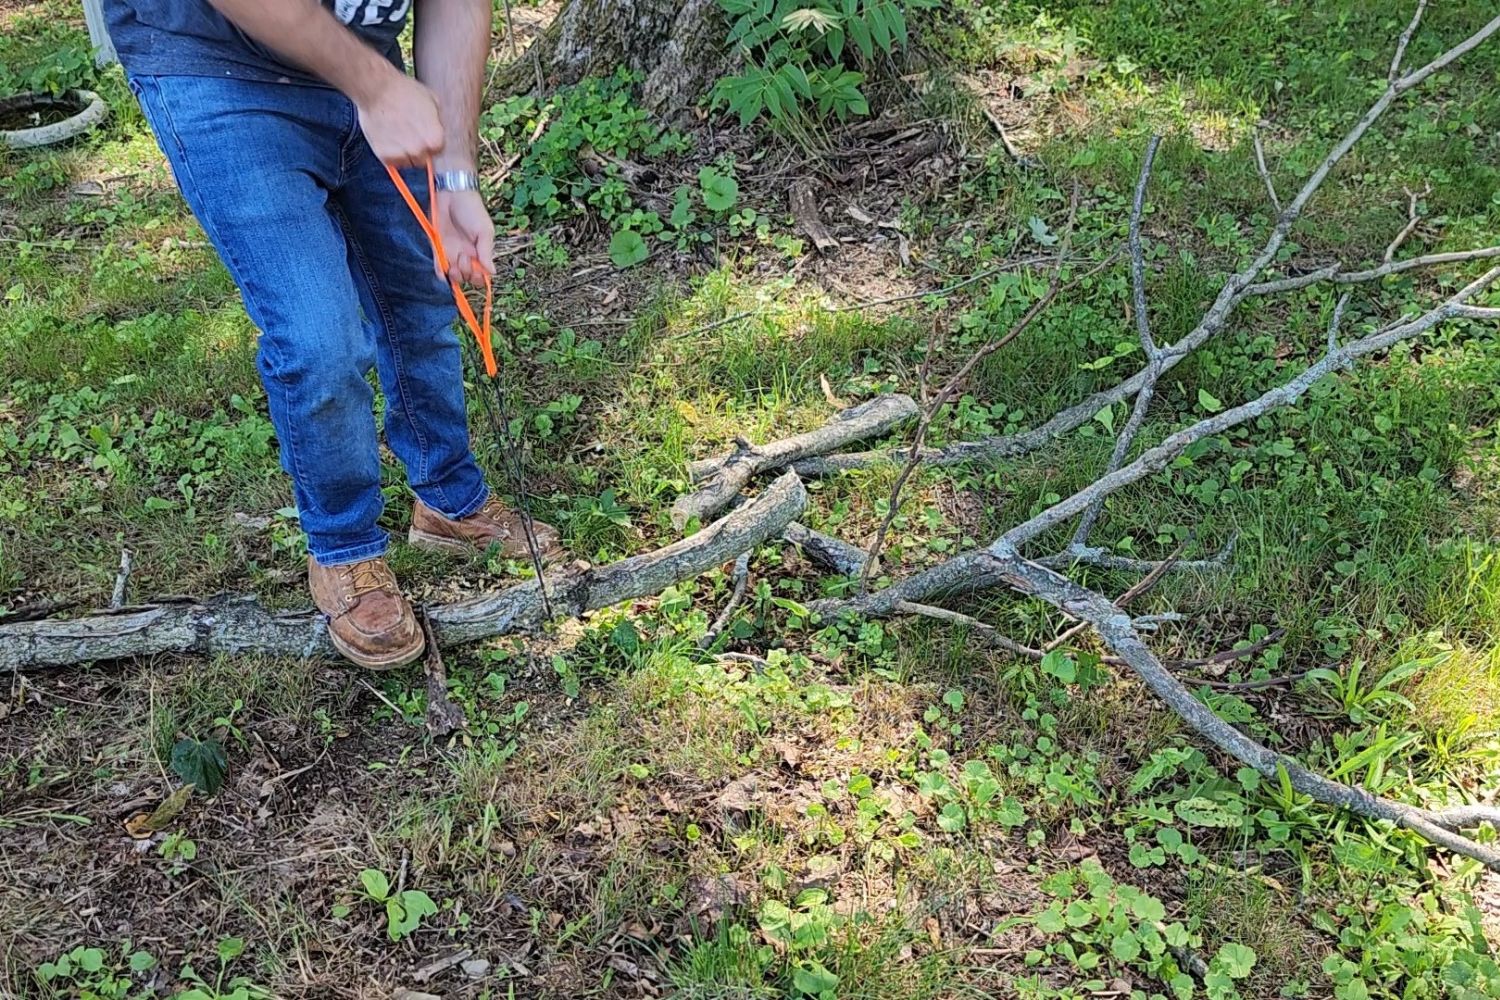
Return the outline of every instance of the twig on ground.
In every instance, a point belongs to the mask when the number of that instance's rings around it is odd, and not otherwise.
[[[1271,204],[1275,212],[1279,216],[1283,210],[1281,202],[1276,191],[1274,182],[1267,166],[1264,151],[1259,124],[1252,129],[1252,140],[1256,162],[1258,172],[1265,186]]]
[[[128,592],[129,583],[133,567],[133,552],[128,548],[122,548],[118,572],[113,585],[112,593],[108,607],[112,610],[117,610],[125,606]]]
[[[1417,228],[1421,221],[1418,210],[1420,198],[1425,197],[1431,193],[1431,185],[1429,181],[1420,193],[1413,192],[1409,187],[1403,189],[1408,198],[1408,218],[1404,227],[1400,230],[1387,247],[1382,259],[1384,264],[1392,263],[1395,253]]]
[[[1048,568],[1062,569],[1077,565],[1085,565],[1114,571],[1151,574],[1168,562],[1167,568],[1176,572],[1216,572],[1224,569],[1235,548],[1238,536],[1232,536],[1226,545],[1211,557],[1193,560],[1152,560],[1115,555],[1100,547],[1091,546],[1077,547],[1071,545],[1057,554],[1033,560]]]
[[[748,583],[750,551],[740,554],[735,561],[732,572],[732,589],[729,599],[714,622],[698,641],[698,648],[706,650],[714,644],[744,600]]]
[[[426,638],[426,651],[424,657],[424,668],[426,701],[425,724],[430,737],[440,738],[467,727],[467,720],[462,709],[448,697],[446,670],[440,648],[426,609],[418,608],[417,615],[419,624]]]
[[[759,671],[766,669],[771,665],[766,659],[752,654],[740,652],[723,652],[716,655],[719,661],[743,662],[751,664]]]
[[[1146,289],[1144,250],[1141,231],[1145,199],[1161,137],[1154,134],[1147,144],[1135,191],[1129,225],[1129,242],[1132,294],[1138,338],[1147,361],[1146,378],[1137,393],[1131,413],[1116,439],[1106,471],[1110,474],[1119,468],[1142,427],[1163,368],[1163,357],[1152,335]],[[1073,536],[1072,547],[1080,549],[1084,547],[1103,509],[1102,497],[1083,511]]]
[[[1200,679],[1196,683],[1202,684],[1222,693],[1237,693],[1293,684],[1304,679],[1311,673],[1311,669],[1290,674],[1240,682],[1229,682],[1212,679]]]
[[[1173,666],[1188,668],[1205,666],[1229,662],[1257,655],[1284,639],[1287,631],[1281,627],[1272,631],[1261,639],[1245,646],[1223,651],[1204,657],[1171,661]]]

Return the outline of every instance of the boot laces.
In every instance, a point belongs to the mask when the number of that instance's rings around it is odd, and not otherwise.
[[[350,586],[348,597],[352,602],[366,595],[387,589],[393,583],[393,578],[385,564],[379,560],[367,560],[347,566],[347,575]]]

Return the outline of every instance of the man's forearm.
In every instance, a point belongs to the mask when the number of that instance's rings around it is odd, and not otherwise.
[[[388,60],[362,41],[315,0],[210,0],[212,6],[250,36],[339,89],[358,104],[373,100],[398,72]]]
[[[477,130],[483,77],[491,40],[492,8],[490,0],[423,0],[416,7],[414,52],[417,77],[436,94],[445,138],[444,150],[437,160],[439,168],[473,170],[477,162]]]

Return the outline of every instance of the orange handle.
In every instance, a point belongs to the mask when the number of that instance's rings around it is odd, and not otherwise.
[[[486,291],[482,325],[459,284],[450,277],[449,282],[458,310],[477,342],[482,353],[487,374],[491,377],[497,376],[498,366],[493,352],[492,335],[492,317],[493,295],[492,279],[488,273],[482,272]],[[387,163],[386,169],[401,196],[415,217],[431,244],[437,268],[447,277],[449,269],[449,261],[435,222],[425,213],[396,169]],[[436,186],[432,163],[428,161],[426,168],[430,206],[436,206]]]

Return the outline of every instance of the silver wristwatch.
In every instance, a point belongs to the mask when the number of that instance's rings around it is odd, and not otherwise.
[[[435,186],[438,191],[479,191],[479,178],[476,172],[468,171],[453,171],[439,171],[435,173]]]

